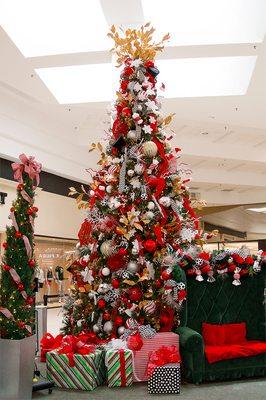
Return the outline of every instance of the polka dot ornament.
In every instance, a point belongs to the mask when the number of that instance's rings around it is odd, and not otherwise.
[[[180,371],[180,364],[176,363],[177,364],[169,364],[162,366],[156,367],[152,375],[148,381],[148,393],[153,394],[180,394],[180,382],[181,378]]]

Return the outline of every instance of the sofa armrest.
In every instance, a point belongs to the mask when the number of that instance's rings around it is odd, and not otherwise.
[[[197,332],[190,328],[186,327],[179,327],[176,332],[179,334],[180,350],[181,355],[183,364],[185,369],[185,374],[188,379],[195,383],[200,383],[203,379],[204,368],[205,364],[204,351],[204,345],[202,336]]]

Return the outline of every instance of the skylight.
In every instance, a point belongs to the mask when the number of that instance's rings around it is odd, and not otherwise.
[[[99,0],[29,0],[25,1],[19,0],[0,0],[0,24],[24,56],[28,57],[68,53],[84,52],[108,49],[111,47],[107,37],[108,27]]]
[[[256,61],[256,56],[241,56],[237,57],[220,57],[198,58],[175,59],[169,60],[161,60],[157,63],[160,70],[160,79],[166,84],[166,89],[163,95],[167,98],[184,97],[222,96],[243,95],[246,93],[252,74]]]
[[[259,208],[252,208],[246,209],[249,211],[251,211],[259,213],[266,213],[266,207],[263,207]]]
[[[167,98],[217,96],[244,95],[246,93],[256,61],[256,56],[242,56],[236,57],[194,58],[166,60],[160,60],[157,64],[160,70],[160,80],[166,84],[166,91],[158,94]],[[94,64],[60,67],[36,69],[37,73],[60,104],[108,101],[114,98],[119,78],[119,70],[114,67],[110,62],[105,64]]]
[[[115,90],[113,84],[116,80],[113,76],[117,71],[111,63],[107,63],[103,64],[95,64],[46,68],[36,69],[37,73],[60,104],[78,103],[93,102],[110,101],[115,94]]]
[[[219,44],[238,43],[247,43],[262,42],[264,37],[266,25],[266,0],[164,0],[160,2],[156,2],[153,0],[142,0],[143,9],[145,21],[151,21],[157,30],[159,37],[169,31],[172,39],[169,44],[173,46]]]

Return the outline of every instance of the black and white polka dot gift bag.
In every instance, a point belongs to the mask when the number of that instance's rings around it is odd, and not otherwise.
[[[148,381],[148,393],[153,394],[180,394],[180,383],[181,379],[180,368],[180,363],[175,363],[173,364],[167,364],[163,366],[156,367],[153,372]]]

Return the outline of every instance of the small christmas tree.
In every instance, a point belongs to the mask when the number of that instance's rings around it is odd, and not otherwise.
[[[34,221],[38,209],[34,205],[34,195],[35,190],[34,181],[39,185],[39,174],[42,166],[36,162],[32,156],[28,158],[23,154],[19,156],[21,163],[12,163],[15,179],[19,181],[17,188],[17,198],[14,202],[10,210],[10,218],[12,222],[12,226],[6,228],[6,241],[3,245],[5,250],[1,267],[0,313],[0,337],[7,339],[21,339],[35,333],[35,312],[34,273],[35,269],[34,250]]]
[[[109,143],[105,151],[101,144],[94,143],[91,150],[97,149],[101,152],[100,170],[93,175],[89,191],[77,192],[76,188],[71,188],[71,195],[77,195],[78,207],[87,209],[87,216],[79,233],[78,257],[69,269],[73,274],[74,283],[71,289],[71,296],[65,307],[65,315],[63,331],[66,334],[84,331],[103,339],[120,336],[141,326],[150,330],[149,325],[157,331],[170,331],[179,324],[178,312],[186,294],[184,283],[180,282],[181,274],[177,262],[179,256],[187,252],[192,253],[201,241],[199,222],[191,205],[187,186],[188,172],[179,161],[179,148],[172,149],[170,143],[172,132],[167,129],[173,115],[165,117],[161,114],[159,101],[157,97],[156,78],[159,73],[154,60],[157,52],[163,50],[163,43],[169,38],[168,34],[158,43],[154,43],[152,37],[154,31],[148,24],[138,30],[128,29],[121,38],[114,26],[108,35],[114,40],[118,66],[122,68],[120,79],[120,86],[112,115],[113,122],[110,132]]]

